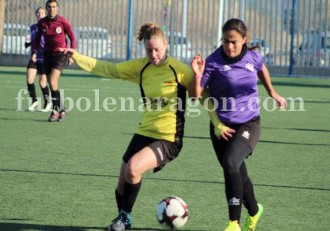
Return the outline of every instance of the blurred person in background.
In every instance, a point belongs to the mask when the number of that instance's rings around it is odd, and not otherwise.
[[[39,85],[43,94],[44,104],[42,111],[45,112],[50,111],[51,107],[51,104],[49,96],[49,89],[47,85],[47,77],[45,73],[43,61],[44,49],[44,40],[43,35],[41,38],[39,48],[38,46],[36,57],[38,61],[34,62],[30,59],[27,67],[27,86],[29,94],[31,98],[31,104],[29,108],[30,111],[35,111],[39,105],[39,101],[37,99],[34,81],[37,74],[39,75]],[[28,48],[34,41],[36,36],[37,30],[37,23],[30,26],[31,38],[31,43],[26,42],[24,47]],[[35,15],[38,21],[46,16],[46,8],[40,7],[35,10]],[[31,48],[31,57],[33,53],[33,51]]]
[[[48,0],[46,3],[47,16],[39,20],[37,32],[35,40],[32,45],[32,61],[37,62],[37,52],[43,35],[45,41],[44,52],[44,66],[48,81],[50,85],[52,98],[52,111],[48,120],[50,122],[63,121],[66,115],[66,114],[59,90],[58,82],[63,70],[66,65],[71,65],[73,61],[68,55],[59,51],[59,48],[67,47],[67,36],[70,40],[70,47],[75,50],[76,46],[76,39],[70,23],[64,18],[58,15],[58,4],[57,0]]]

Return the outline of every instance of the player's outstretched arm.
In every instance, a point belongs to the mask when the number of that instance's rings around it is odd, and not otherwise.
[[[100,60],[87,56],[78,53],[78,52],[71,48],[61,48],[58,50],[66,54],[69,54],[70,56],[77,65],[82,69],[93,74],[103,77],[110,78],[119,78],[119,76],[115,66],[116,65],[112,63],[104,60]]]

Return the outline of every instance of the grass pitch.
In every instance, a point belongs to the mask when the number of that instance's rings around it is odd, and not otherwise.
[[[66,107],[70,106],[69,97],[74,103],[64,123],[47,123],[49,113],[29,112],[27,99],[22,100],[20,106],[17,99],[19,92],[26,88],[25,81],[25,68],[0,67],[0,231],[55,231],[80,231],[103,230],[117,214],[114,196],[121,158],[139,123],[142,113],[137,110],[133,112],[111,104],[110,96],[118,102],[126,97],[132,97],[136,106],[140,95],[138,86],[119,80],[109,80],[95,77],[82,71],[66,69],[60,80],[60,86],[64,91]],[[254,185],[257,198],[264,206],[264,214],[257,227],[261,231],[285,231],[326,230],[330,225],[328,217],[330,202],[330,145],[329,141],[330,129],[330,97],[329,93],[330,83],[328,79],[278,78],[273,78],[274,87],[283,97],[302,98],[303,104],[291,101],[292,111],[270,111],[271,107],[262,110],[262,135],[255,151],[247,161],[249,173]],[[181,196],[188,204],[190,213],[188,223],[182,230],[199,231],[223,230],[228,220],[228,215],[224,192],[223,174],[212,149],[208,133],[208,117],[201,107],[191,108],[190,116],[186,116],[186,126],[183,150],[178,158],[157,174],[149,173],[145,174],[142,187],[134,209],[132,230],[163,230],[157,222],[155,216],[155,207],[162,198],[171,195]],[[265,103],[266,91],[260,86],[261,101]],[[241,223],[245,221],[246,211],[243,210]],[[42,95],[36,82],[37,96]]]

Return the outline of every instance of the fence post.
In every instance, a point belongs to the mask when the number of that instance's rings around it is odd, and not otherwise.
[[[217,48],[220,47],[221,43],[222,33],[222,27],[224,22],[223,18],[224,12],[224,0],[218,0],[219,2],[218,1],[219,6],[218,19],[217,38]]]
[[[291,77],[293,73],[293,67],[294,63],[293,54],[294,40],[295,26],[294,28],[295,23],[296,5],[296,0],[293,0],[292,3],[292,9],[291,26],[291,31],[290,29],[291,36],[290,53],[290,57],[289,72],[289,76]]]
[[[2,48],[3,38],[4,27],[3,24],[4,26],[5,10],[6,0],[0,0],[0,52],[2,52]]]
[[[133,20],[134,0],[129,0],[128,18],[127,23],[127,46],[126,55],[126,59],[129,60],[132,58],[132,41],[133,29],[133,25],[134,21]]]

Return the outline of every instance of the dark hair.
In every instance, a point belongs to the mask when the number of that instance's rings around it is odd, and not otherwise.
[[[58,7],[58,3],[57,0],[47,0],[46,4],[46,8],[48,4],[51,3],[55,2],[57,5]]]
[[[150,22],[145,24],[139,29],[139,33],[137,39],[140,41],[145,40],[149,40],[154,37],[158,37],[164,39],[162,40],[166,41],[166,38],[163,31],[162,32],[161,28],[157,27],[155,23]]]
[[[35,12],[36,15],[40,9],[45,10],[43,11],[47,12],[45,8],[43,7],[38,7]]]
[[[248,29],[244,22],[241,20],[236,18],[232,18],[227,21],[226,22],[222,27],[222,34],[223,34],[231,30],[236,30],[243,38],[248,36]],[[256,45],[257,46],[248,46],[248,48],[249,50],[260,49],[260,46]]]
[[[231,30],[236,30],[242,37],[246,37],[248,32],[248,30],[245,24],[242,20],[235,18],[231,18],[233,19],[230,19],[223,25],[222,30],[222,34]]]

